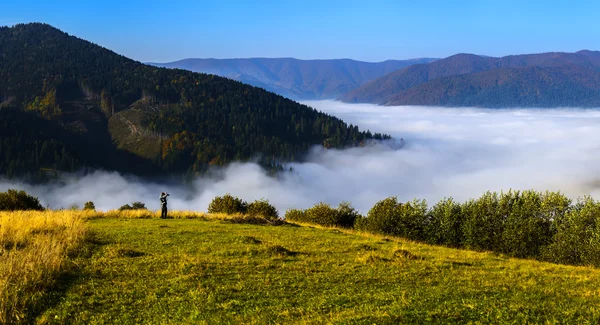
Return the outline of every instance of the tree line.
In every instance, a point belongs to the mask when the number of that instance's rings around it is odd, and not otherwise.
[[[337,209],[322,202],[309,209],[291,209],[286,211],[285,218],[290,221],[319,224],[325,226],[348,228],[378,234],[396,236],[425,243],[460,248],[496,252],[519,258],[530,258],[563,264],[600,266],[600,203],[589,196],[573,201],[560,192],[517,191],[511,190],[507,192],[487,192],[480,197],[460,203],[451,198],[444,198],[430,208],[425,200],[414,199],[408,202],[401,202],[395,197],[390,197],[376,203],[368,212],[366,216],[361,215],[347,203],[342,203]]]

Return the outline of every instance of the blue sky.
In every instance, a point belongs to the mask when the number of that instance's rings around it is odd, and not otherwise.
[[[166,62],[186,58],[293,57],[304,59],[347,58],[369,61],[423,57],[444,57],[458,53],[471,53],[494,56],[555,51],[600,50],[600,18],[600,1],[427,1],[377,0],[361,1],[293,0],[235,1],[231,0],[165,1],[85,1],[0,0],[0,25],[31,22],[42,22],[50,24],[70,34],[83,38],[140,61]]]

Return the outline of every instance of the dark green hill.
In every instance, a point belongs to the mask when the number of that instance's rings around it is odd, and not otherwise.
[[[159,171],[170,173],[202,173],[211,165],[223,165],[235,160],[248,160],[260,155],[262,165],[273,167],[277,162],[299,159],[311,145],[340,147],[356,145],[369,138],[380,138],[382,135],[362,132],[338,119],[264,90],[217,76],[148,66],[81,39],[69,35],[46,24],[33,23],[0,28],[0,113],[4,124],[13,123],[3,133],[2,152],[20,153],[16,155],[1,155],[0,172],[6,174],[40,173],[40,168],[74,170],[84,166],[152,173]],[[54,159],[36,159],[45,155],[50,142]],[[63,164],[58,157],[70,157]],[[28,128],[35,124],[35,134]]]

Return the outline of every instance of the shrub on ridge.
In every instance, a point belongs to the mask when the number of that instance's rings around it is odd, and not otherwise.
[[[253,216],[261,216],[266,219],[271,220],[280,218],[277,210],[274,206],[270,204],[268,200],[262,199],[261,200],[257,200],[247,205],[247,209],[246,214]]]
[[[362,216],[347,202],[342,202],[337,208],[333,208],[328,204],[321,202],[306,210],[293,209],[287,210],[285,216],[286,220],[298,222],[309,223],[330,227],[353,228],[355,223]]]
[[[246,202],[241,199],[237,197],[233,197],[229,193],[221,197],[217,196],[211,202],[208,207],[208,213],[217,213],[234,214],[238,213],[245,214],[247,211],[248,206]]]

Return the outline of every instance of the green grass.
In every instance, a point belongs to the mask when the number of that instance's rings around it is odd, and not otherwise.
[[[508,258],[498,255],[442,248],[373,236],[367,236],[335,230],[286,225],[268,226],[229,223],[224,221],[191,219],[125,219],[103,218],[89,221],[90,230],[95,233],[95,248],[90,256],[79,258],[80,271],[63,281],[63,290],[53,294],[53,304],[37,319],[41,323],[97,324],[266,324],[315,323],[355,324],[516,323],[549,323],[596,324],[600,322],[600,271],[592,268],[566,266]]]

